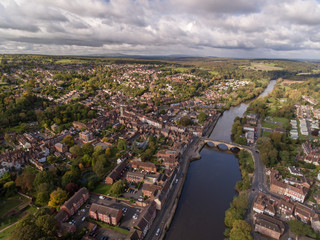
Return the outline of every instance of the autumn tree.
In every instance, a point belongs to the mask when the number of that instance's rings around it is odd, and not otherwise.
[[[60,206],[66,201],[68,197],[68,193],[60,188],[56,189],[58,190],[53,191],[50,195],[50,200],[48,204],[48,206],[53,207],[55,208]]]

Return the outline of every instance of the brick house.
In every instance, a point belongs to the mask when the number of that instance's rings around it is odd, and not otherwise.
[[[68,200],[61,206],[60,211],[64,211],[68,213],[69,216],[71,216],[77,212],[78,210],[82,205],[84,203],[89,199],[89,194],[88,190],[84,187],[79,190]]]
[[[106,178],[105,183],[111,185],[117,180],[120,178],[121,174],[126,166],[126,161],[122,161],[121,163],[116,166],[113,170]]]
[[[65,153],[68,149],[67,146],[61,143],[57,143],[54,145],[56,150],[61,153]]]
[[[133,169],[142,169],[148,172],[155,172],[153,173],[157,172],[157,169],[155,164],[150,162],[133,161],[131,161],[131,165]]]
[[[135,183],[143,181],[145,177],[145,174],[138,172],[128,172],[126,176],[126,180],[129,182],[135,182]]]
[[[152,202],[150,205],[143,210],[138,219],[135,228],[141,231],[142,233],[142,238],[146,235],[148,231],[151,227],[154,220],[156,216],[156,206],[155,202]]]
[[[255,217],[255,227],[254,231],[275,239],[280,239],[280,237],[283,233],[285,229],[283,222],[272,217],[262,214],[257,214]]]
[[[122,214],[122,210],[94,203],[93,203],[89,211],[89,216],[94,219],[102,221],[111,225],[118,225],[120,218],[121,220]]]

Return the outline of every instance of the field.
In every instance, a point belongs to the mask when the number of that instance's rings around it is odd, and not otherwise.
[[[0,206],[0,217],[3,217],[8,214],[8,212],[15,210],[17,210],[16,208],[19,206],[21,206],[29,202],[30,201],[26,198],[18,194],[14,196],[6,199],[6,200],[1,201]]]
[[[1,232],[0,233],[0,240],[3,240],[8,239],[12,231],[14,230],[14,226],[11,227]]]
[[[297,83],[301,83],[302,81],[288,80],[283,80],[281,83],[281,85],[289,85]]]
[[[109,191],[111,187],[112,186],[104,184],[100,184],[92,191],[95,193],[102,194],[106,195],[109,194]]]
[[[252,62],[251,65],[252,66],[244,66],[243,68],[259,71],[259,70],[262,71],[270,71],[283,70],[283,68],[282,67],[278,67],[273,63],[256,62]]]

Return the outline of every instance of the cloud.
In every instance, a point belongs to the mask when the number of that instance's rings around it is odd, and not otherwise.
[[[248,57],[282,57],[295,55],[313,58],[319,56],[320,50],[320,3],[315,0],[286,0],[280,1],[272,0],[268,1],[256,0],[89,0],[85,1],[79,0],[0,0],[0,53],[32,53],[55,54],[97,54],[118,52],[132,54],[179,54]]]

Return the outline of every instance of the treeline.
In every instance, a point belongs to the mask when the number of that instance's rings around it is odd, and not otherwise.
[[[265,137],[259,138],[257,142],[261,157],[262,161],[267,167],[271,167],[275,166],[280,163],[285,166],[295,165],[296,161],[296,149],[291,145],[293,140],[289,139],[286,134],[282,134],[275,132]]]

